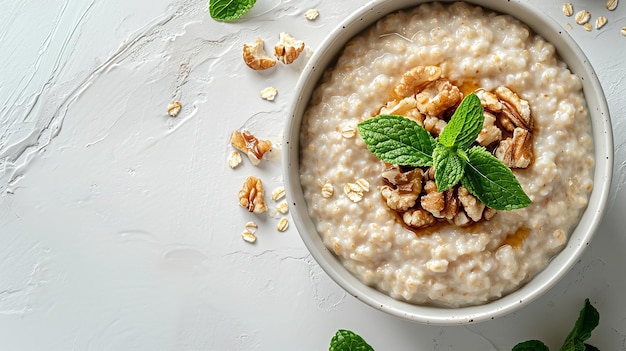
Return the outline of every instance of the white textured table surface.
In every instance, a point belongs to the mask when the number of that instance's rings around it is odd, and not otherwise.
[[[626,209],[626,151],[625,132],[626,38],[618,33],[626,24],[626,2],[610,13],[601,0],[573,0],[575,11],[586,7],[594,17],[605,15],[609,22],[602,30],[587,32],[561,13],[561,1],[528,0],[569,31],[594,65],[608,99],[615,136],[615,170],[608,211],[594,240],[576,267],[550,292],[517,313],[489,322],[455,327],[436,327],[410,323],[374,310],[343,292],[315,263],[292,226],[283,234],[275,230],[277,219],[270,216],[255,216],[238,207],[236,193],[247,175],[262,175],[268,192],[282,184],[279,151],[259,168],[247,162],[233,171],[226,163],[229,133],[245,125],[256,131],[258,135],[279,142],[293,88],[306,59],[264,73],[247,69],[241,58],[241,45],[260,37],[272,44],[284,30],[315,50],[326,34],[360,5],[360,1],[261,0],[242,20],[231,24],[213,21],[205,10],[206,0],[166,0],[106,1],[52,0],[48,1],[3,1],[0,17],[0,275],[0,349],[13,350],[325,350],[337,328],[350,329],[360,334],[377,350],[509,350],[517,342],[536,337],[555,349],[569,331],[586,296],[598,309],[602,319],[590,342],[602,350],[626,350]],[[258,221],[257,244],[247,244],[239,236],[248,220]],[[274,102],[261,100],[258,92],[269,85],[280,92]],[[173,99],[183,103],[181,114],[173,119],[164,112]],[[309,8],[319,8],[321,16],[309,23],[302,15]]]

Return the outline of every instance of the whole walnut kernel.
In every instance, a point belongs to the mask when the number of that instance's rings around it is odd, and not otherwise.
[[[249,176],[245,181],[241,189],[238,194],[239,200],[239,204],[250,212],[259,214],[265,212],[267,209],[264,198],[264,192],[263,185],[261,179],[257,178],[253,176]]]

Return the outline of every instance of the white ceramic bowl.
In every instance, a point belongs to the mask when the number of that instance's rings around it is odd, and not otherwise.
[[[297,97],[292,106],[285,132],[284,178],[291,207],[291,214],[300,235],[311,254],[329,276],[350,294],[374,308],[409,320],[428,324],[451,325],[483,321],[507,314],[531,302],[556,284],[572,267],[588,245],[603,215],[610,185],[613,163],[613,139],[607,104],[597,77],[584,54],[567,32],[543,13],[529,5],[516,0],[470,0],[466,2],[515,17],[526,24],[533,30],[555,46],[560,56],[574,73],[581,76],[592,124],[595,152],[594,185],[587,208],[564,249],[554,257],[547,267],[519,289],[499,299],[482,305],[459,308],[447,308],[415,305],[394,299],[360,281],[344,268],[342,264],[324,245],[309,215],[299,178],[299,142],[301,121],[312,94],[324,71],[337,55],[348,40],[384,16],[400,9],[416,6],[427,1],[421,0],[376,0],[364,6],[331,32],[309,61],[296,87]]]

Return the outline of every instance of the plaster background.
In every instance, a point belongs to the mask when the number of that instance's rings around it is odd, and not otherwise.
[[[465,326],[441,327],[412,324],[372,309],[343,292],[314,262],[293,227],[282,233],[275,231],[276,217],[251,215],[237,206],[236,194],[247,175],[262,175],[268,193],[281,184],[279,149],[258,169],[246,161],[234,171],[227,166],[229,132],[245,125],[278,144],[293,90],[306,58],[267,72],[253,72],[241,61],[241,45],[260,37],[268,43],[276,41],[280,32],[287,31],[314,51],[327,33],[360,5],[360,1],[260,0],[244,18],[234,23],[215,22],[206,11],[206,0],[0,1],[0,191],[0,344],[6,350],[324,350],[337,328],[350,329],[362,335],[376,350],[508,350],[518,342],[536,337],[556,349],[570,329],[586,296],[600,310],[601,322],[590,342],[603,350],[626,350],[625,258],[626,152],[623,94],[626,74],[626,38],[618,33],[626,24],[626,3],[608,13],[603,1],[573,0],[575,11],[586,7],[594,17],[603,13],[610,21],[599,31],[587,32],[561,13],[561,3],[527,0],[563,25],[587,54],[607,95],[615,136],[615,167],[609,209],[593,242],[573,270],[547,294],[520,311],[494,321]],[[249,219],[259,223],[256,245],[245,244],[239,235]],[[280,91],[273,103],[259,99],[258,92],[269,85]],[[184,106],[179,116],[171,119],[164,111],[172,100],[180,100]],[[310,23],[302,15],[308,8],[319,8],[321,17]]]

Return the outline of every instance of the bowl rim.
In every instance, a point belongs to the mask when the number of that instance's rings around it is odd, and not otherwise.
[[[329,33],[307,63],[295,87],[296,95],[291,104],[283,137],[283,177],[292,218],[300,236],[311,255],[326,273],[347,292],[371,307],[410,321],[435,325],[455,325],[485,321],[506,315],[535,300],[559,282],[578,260],[590,242],[600,223],[606,208],[613,170],[613,137],[609,112],[605,96],[597,76],[587,57],[571,36],[551,18],[534,7],[519,0],[465,0],[464,2],[516,18],[546,40],[554,45],[559,56],[573,73],[581,77],[589,115],[594,143],[595,166],[594,173],[594,184],[587,207],[563,250],[553,257],[546,267],[518,289],[502,297],[484,304],[457,308],[417,305],[395,299],[363,283],[348,271],[339,260],[323,243],[309,215],[299,178],[299,145],[300,127],[304,111],[308,104],[312,93],[327,66],[336,58],[344,44],[355,35],[389,13],[431,2],[452,3],[458,0],[373,0],[358,9]]]

